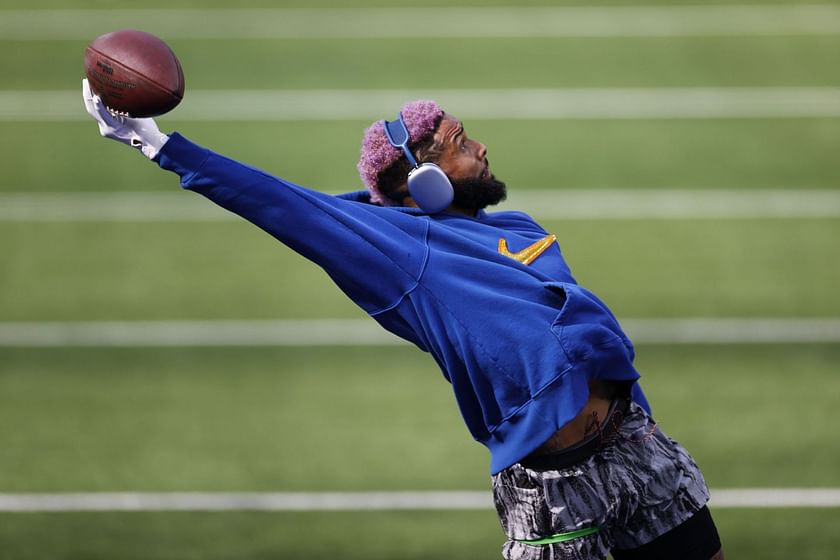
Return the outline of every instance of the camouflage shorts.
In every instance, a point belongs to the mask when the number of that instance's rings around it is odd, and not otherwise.
[[[551,470],[528,468],[518,463],[493,476],[494,501],[508,539],[503,548],[503,558],[510,560],[569,560],[606,558],[611,549],[633,549],[645,544],[683,523],[704,506],[709,497],[705,482],[697,466],[684,448],[666,436],[644,410],[633,402],[619,418],[613,436],[598,447],[591,456],[574,465]]]

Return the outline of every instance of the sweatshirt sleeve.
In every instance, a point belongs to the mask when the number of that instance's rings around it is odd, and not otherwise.
[[[156,160],[161,167],[179,174],[183,188],[200,193],[217,204],[253,223],[295,251],[322,267],[348,296],[368,313],[374,314],[394,306],[416,286],[426,261],[428,222],[410,214],[312,191],[282,180],[265,172],[222,156],[189,141],[175,132],[161,150]]]

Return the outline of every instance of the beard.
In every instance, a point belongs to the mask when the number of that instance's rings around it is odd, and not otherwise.
[[[453,180],[452,184],[454,192],[453,205],[463,210],[474,211],[482,210],[488,206],[495,205],[506,199],[506,185],[491,175],[488,179],[479,179]]]

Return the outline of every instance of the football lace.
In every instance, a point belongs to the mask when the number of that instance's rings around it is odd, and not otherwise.
[[[130,113],[122,111],[118,111],[107,106],[106,107],[106,108],[112,115],[117,116],[126,117],[130,117]]]

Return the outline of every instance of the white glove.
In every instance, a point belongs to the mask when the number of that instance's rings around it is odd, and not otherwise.
[[[83,99],[87,112],[97,121],[101,136],[113,139],[140,150],[149,160],[154,158],[169,138],[166,134],[161,133],[153,118],[132,118],[116,114],[105,107],[100,98],[92,92],[87,79],[82,79],[82,86]]]

